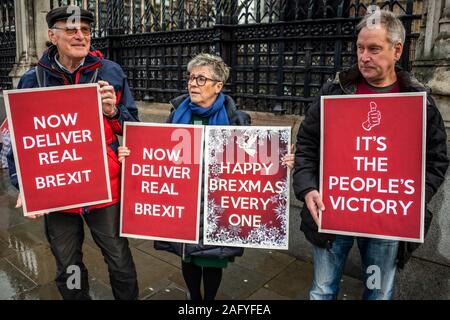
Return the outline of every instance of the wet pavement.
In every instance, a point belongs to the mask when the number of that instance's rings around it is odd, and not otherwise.
[[[30,220],[23,217],[21,209],[14,209],[18,192],[10,185],[7,170],[0,170],[0,299],[30,300],[52,300],[61,298],[53,281],[56,270],[55,262],[44,234],[43,218]],[[305,262],[288,255],[285,251],[246,249],[243,257],[238,258],[224,270],[223,279],[217,295],[217,300],[239,299],[258,300],[307,299],[312,277],[313,268],[311,263]],[[180,269],[181,265],[179,256],[162,251],[153,250],[153,241],[130,239],[130,245],[136,266],[140,291],[139,295],[140,299],[161,300],[185,300],[187,290]],[[106,265],[100,252],[86,227],[86,237],[83,248],[85,264],[89,272],[91,295],[93,299],[113,299]],[[344,276],[341,286],[340,299],[357,299],[361,296],[362,284],[359,280]]]

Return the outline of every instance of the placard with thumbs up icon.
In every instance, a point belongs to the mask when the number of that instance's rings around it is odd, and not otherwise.
[[[319,216],[319,232],[414,242],[424,242],[424,225],[425,150],[426,92],[417,93],[365,94],[335,96],[321,96],[321,145],[320,192],[325,209]]]

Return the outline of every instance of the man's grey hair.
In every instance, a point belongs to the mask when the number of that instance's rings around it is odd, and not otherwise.
[[[187,66],[187,71],[190,73],[192,69],[196,67],[205,66],[209,67],[214,76],[214,80],[217,80],[225,83],[229,77],[230,69],[225,63],[221,57],[216,55],[205,53],[201,53],[196,56],[190,60]]]
[[[365,27],[369,28],[374,27],[378,24],[380,24],[384,26],[387,32],[388,40],[391,44],[393,46],[400,42],[400,43],[405,44],[406,31],[401,21],[397,18],[393,12],[385,10],[378,10],[376,11],[365,15],[362,20],[358,23],[357,28],[358,33]]]

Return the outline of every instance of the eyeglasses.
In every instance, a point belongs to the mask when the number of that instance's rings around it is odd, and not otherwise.
[[[74,35],[80,30],[84,36],[89,36],[91,33],[91,28],[89,27],[83,27],[79,28],[67,27],[62,28],[60,27],[52,27],[52,29],[56,29],[65,31],[65,32],[68,36],[72,36]]]
[[[197,85],[200,86],[204,86],[208,80],[216,82],[220,82],[220,80],[217,80],[206,77],[202,75],[197,76],[193,75],[188,75],[187,82],[189,83],[195,80]]]

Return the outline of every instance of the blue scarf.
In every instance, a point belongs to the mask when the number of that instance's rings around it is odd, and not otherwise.
[[[209,125],[229,125],[229,121],[227,113],[224,105],[225,97],[223,93],[221,92],[216,99],[212,106],[205,108],[197,105],[191,101],[190,97],[187,97],[179,106],[176,110],[172,119],[172,123],[187,124],[191,124],[192,119],[192,115],[194,114],[200,117],[209,118]]]

